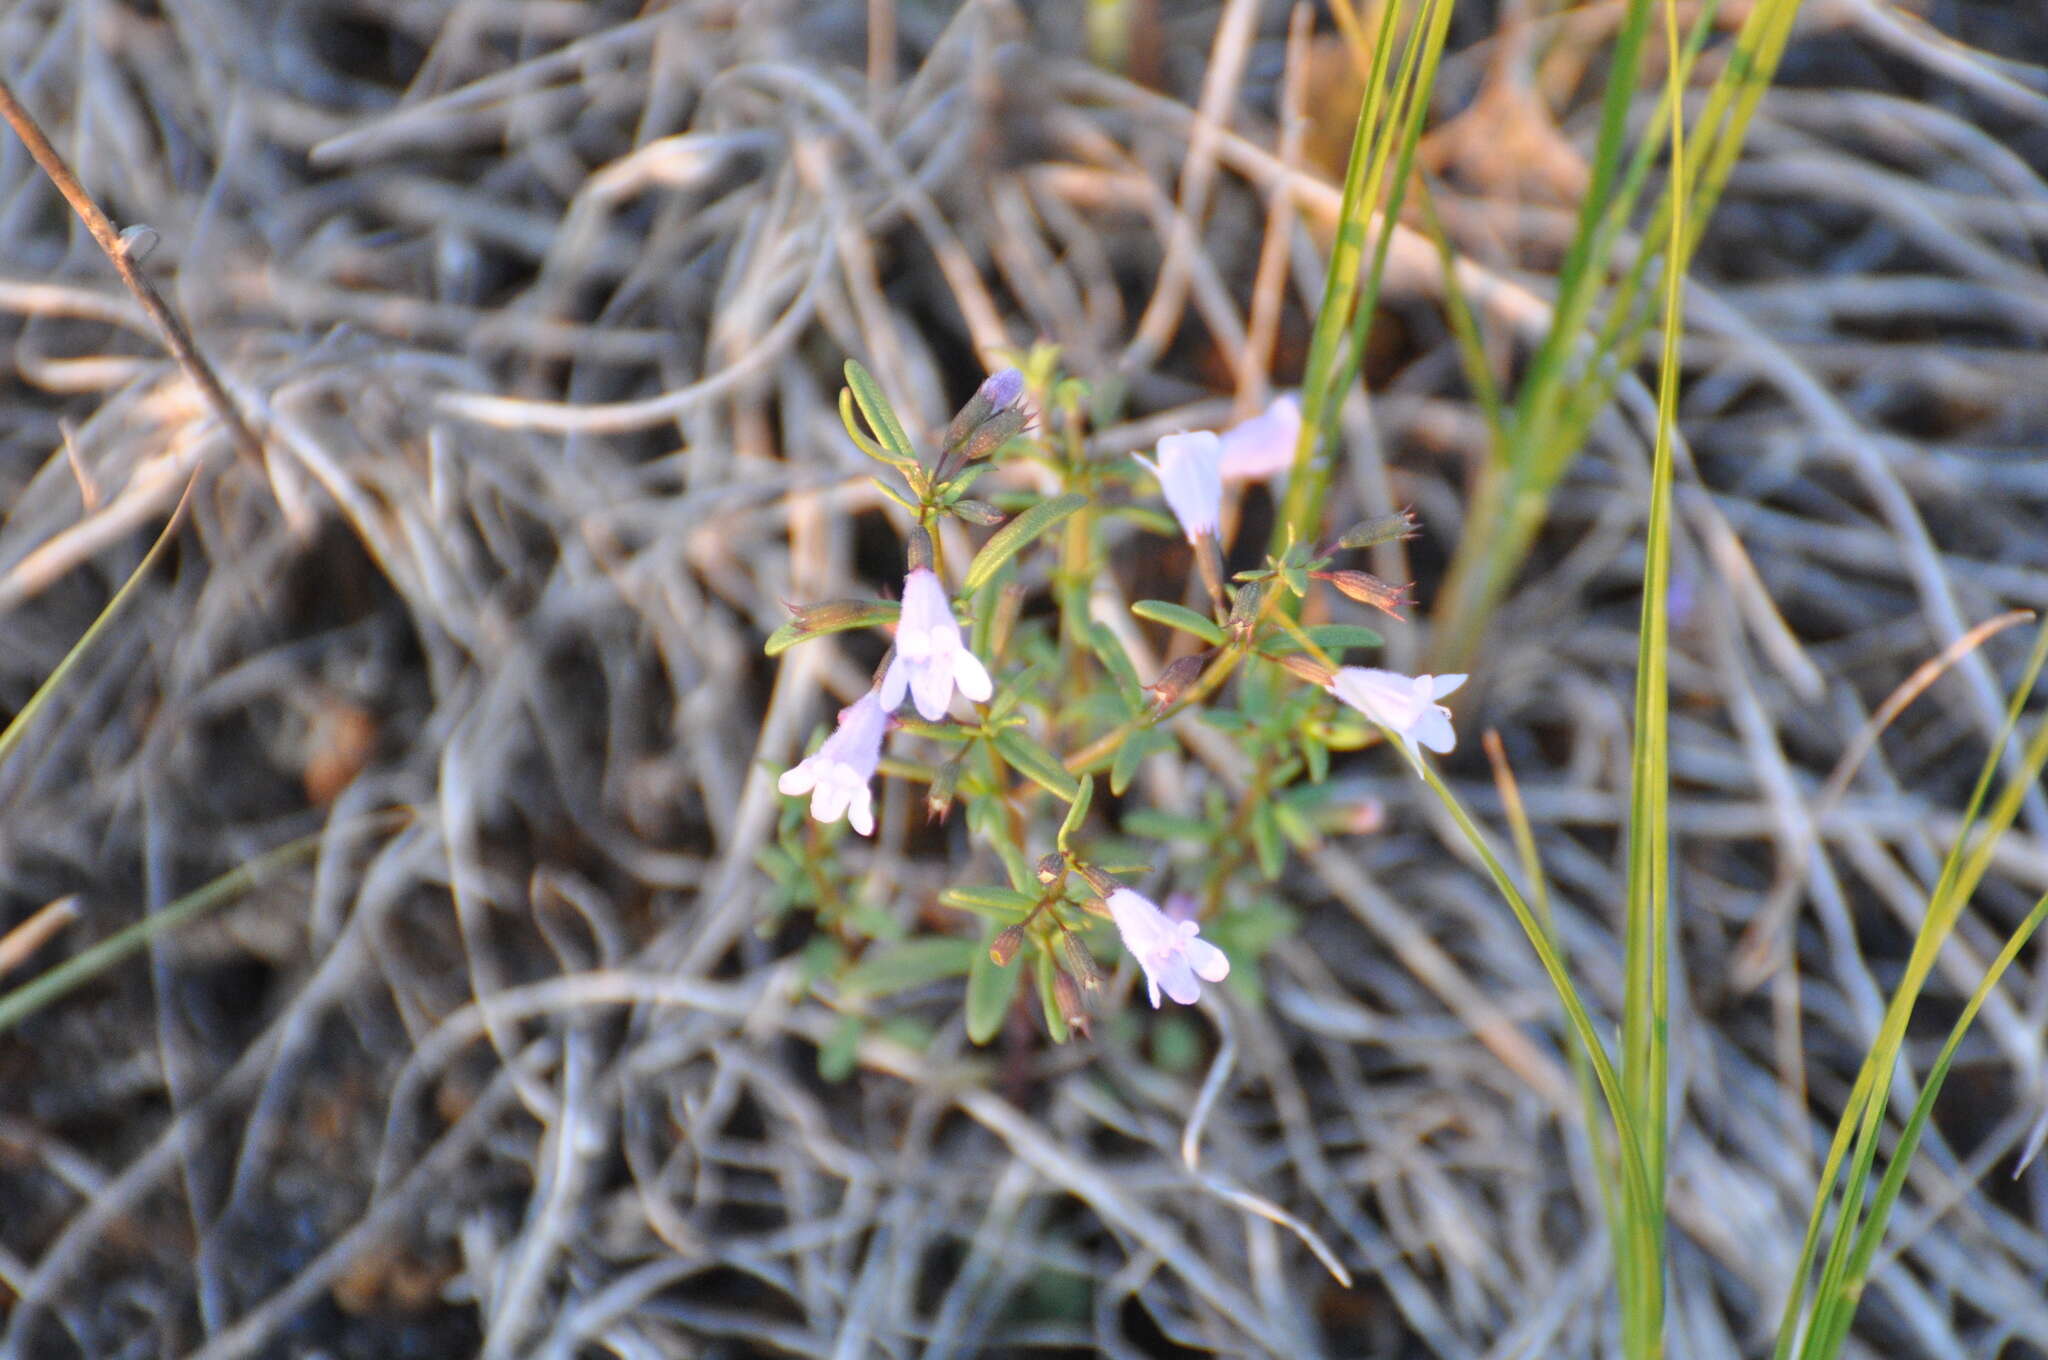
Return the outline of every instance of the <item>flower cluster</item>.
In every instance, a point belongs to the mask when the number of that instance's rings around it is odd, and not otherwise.
[[[937,553],[937,522],[948,515],[981,527],[1002,522],[1003,512],[964,493],[1006,449],[1047,464],[1068,491],[1031,503],[986,544],[962,577],[967,608],[983,608],[1021,548],[1062,521],[1061,558],[1068,592],[1101,562],[1100,517],[1091,512],[1105,487],[1142,482],[1085,457],[1082,439],[1024,441],[1037,416],[1026,395],[1034,392],[1075,431],[1081,405],[1078,384],[1052,382],[1048,361],[1033,379],[1013,368],[992,375],[944,431],[934,456],[919,458],[866,372],[849,363],[848,433],[863,450],[899,471],[910,495],[876,483],[918,520],[899,604],[845,599],[807,607],[770,641],[770,652],[823,633],[894,623],[894,641],[872,689],[844,709],[822,745],[777,780],[782,794],[809,797],[812,818],[875,833],[871,786],[889,730],[907,725],[920,742],[942,740],[956,749],[938,765],[901,767],[929,784],[926,806],[939,817],[959,798],[976,841],[1002,850],[1012,887],[975,890],[959,900],[1009,923],[987,939],[988,964],[1021,972],[1030,960],[1054,1035],[1088,1027],[1088,994],[1104,982],[1084,940],[1091,917],[1105,918],[1144,980],[1151,1005],[1196,1003],[1203,983],[1222,983],[1233,966],[1222,947],[1202,936],[1192,899],[1175,893],[1165,909],[1078,851],[1098,773],[1121,795],[1144,754],[1171,739],[1162,725],[1182,709],[1211,698],[1237,667],[1269,661],[1316,687],[1290,700],[1287,715],[1238,714],[1234,726],[1261,749],[1253,798],[1267,798],[1306,768],[1320,782],[1330,743],[1363,745],[1369,729],[1304,721],[1320,690],[1365,718],[1423,774],[1423,750],[1445,755],[1456,745],[1450,710],[1440,702],[1464,683],[1465,675],[1410,675],[1336,662],[1324,651],[1377,643],[1369,629],[1334,625],[1304,628],[1279,602],[1324,582],[1342,596],[1399,618],[1408,589],[1338,562],[1338,554],[1412,535],[1415,520],[1404,512],[1361,524],[1320,550],[1296,545],[1224,583],[1221,539],[1227,485],[1287,475],[1303,440],[1303,410],[1293,395],[1278,396],[1260,413],[1227,430],[1169,433],[1133,464],[1149,473],[1191,547],[1214,611],[1207,620],[1166,601],[1139,602],[1133,612],[1195,635],[1203,645],[1171,658],[1157,681],[1143,686],[1122,659],[1122,724],[1065,759],[1037,744],[1025,706],[1043,711],[1051,730],[1117,703],[1111,691],[1072,680],[1080,657],[1071,620],[1060,629],[1061,647],[1022,666],[1007,648],[1022,591],[1011,588],[1008,619],[975,619],[985,655],[970,647]],[[1021,833],[1040,788],[1068,800],[1057,848],[1027,873]],[[1257,867],[1276,875],[1283,825],[1261,813]],[[1078,638],[1114,670],[1123,650],[1113,634],[1083,620]],[[1211,907],[1245,853],[1222,846],[1226,869],[1209,877]],[[970,1009],[969,1035],[983,1042],[999,1018]],[[1337,809],[1326,828],[1356,826],[1352,810]],[[976,706],[969,717],[955,718],[955,694]],[[924,725],[895,716],[908,703]],[[1302,759],[1287,757],[1287,742],[1301,744]],[[858,405],[872,439],[853,423]]]

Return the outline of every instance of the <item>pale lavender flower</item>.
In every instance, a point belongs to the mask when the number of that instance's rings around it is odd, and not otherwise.
[[[1283,394],[1274,398],[1264,412],[1238,424],[1221,435],[1220,477],[1225,481],[1261,480],[1291,470],[1302,421],[1299,399],[1293,394]]]
[[[811,816],[822,822],[834,822],[844,815],[854,830],[865,837],[874,834],[870,782],[877,767],[890,717],[873,690],[839,712],[837,727],[815,753],[781,775],[776,786],[786,796],[811,795]]]
[[[1412,677],[1380,669],[1350,666],[1339,668],[1326,687],[1330,692],[1393,735],[1421,772],[1419,746],[1441,754],[1454,750],[1455,738],[1449,710],[1435,701],[1455,691],[1468,678],[1464,674]]]
[[[1222,441],[1214,432],[1200,431],[1163,436],[1157,446],[1157,463],[1140,455],[1136,458],[1157,476],[1167,501],[1191,544],[1204,535],[1212,538],[1220,531],[1222,484],[1219,467],[1222,456]]]
[[[1155,904],[1129,888],[1119,888],[1108,896],[1107,905],[1124,945],[1146,974],[1152,1007],[1159,1008],[1162,991],[1179,1004],[1194,1004],[1200,997],[1199,981],[1221,982],[1229,972],[1229,960],[1217,946],[1200,939],[1195,921],[1170,919]]]
[[[967,699],[982,703],[992,696],[992,680],[983,664],[966,647],[946,593],[934,572],[922,567],[911,570],[905,579],[901,616],[895,639],[895,654],[883,678],[879,693],[883,707],[891,712],[902,703],[907,689],[919,714],[930,722],[945,717],[955,685]]]

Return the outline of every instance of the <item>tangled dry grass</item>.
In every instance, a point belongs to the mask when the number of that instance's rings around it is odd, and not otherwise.
[[[196,473],[196,502],[175,556],[0,777],[1,928],[74,891],[84,915],[36,967],[296,835],[323,834],[319,857],[0,1038],[0,1352],[9,1356],[951,1354],[1595,1355],[1607,1341],[1607,1259],[1552,1002],[1524,941],[1406,778],[1375,763],[1339,775],[1387,824],[1299,859],[1284,884],[1303,925],[1268,961],[1265,1007],[1215,1012],[1223,1031],[1114,1020],[1085,1046],[1051,1049],[1022,1023],[986,1052],[964,1045],[950,992],[908,997],[838,1084],[816,1075],[833,1012],[792,988],[800,925],[763,932],[754,856],[775,824],[774,774],[873,658],[823,642],[763,661],[782,603],[887,583],[889,530],[833,411],[841,357],[862,357],[925,434],[970,390],[990,347],[1055,339],[1076,373],[1125,385],[1132,417],[1098,435],[1107,452],[1256,406],[1298,359],[1334,195],[1323,148],[1349,125],[1340,48],[1288,41],[1277,6],[1138,6],[1122,75],[1086,60],[1079,4],[684,3],[19,1],[0,10],[0,64],[110,214],[161,237],[149,263],[265,439],[252,470],[15,143],[0,141],[0,500],[0,695],[17,707],[78,636]],[[1681,935],[1672,1354],[1752,1354],[1783,1296],[1824,1135],[1871,1034],[2018,656],[2012,635],[1969,651],[1886,731],[1836,799],[1822,789],[1889,692],[1982,619],[2048,603],[2048,271],[2048,26],[2021,6],[1814,0],[1707,243],[1691,300],[1673,737]],[[1626,394],[1578,468],[1486,651],[1467,729],[1499,728],[1539,827],[1564,939],[1610,1004],[1646,422]],[[2034,953],[1987,1009],[1916,1170],[1851,1353],[1931,1357],[2048,1355],[2048,1179],[2010,1174],[2040,1104],[2048,992]],[[1465,14],[1427,157],[1464,279],[1509,370],[1543,310],[1582,170],[1594,59],[1616,7]],[[1349,505],[1417,504],[1429,537],[1383,567],[1432,595],[1483,437],[1444,316],[1435,247],[1399,239],[1371,384],[1347,415]],[[2048,877],[2048,808],[2036,795],[1944,964],[1951,1007]],[[860,865],[871,899],[917,916],[958,870],[931,842],[883,838]],[[1330,1241],[1359,1284],[1339,1289],[1298,1240],[1218,1193],[1237,1186],[1280,1201]],[[1498,807],[1475,741],[1453,767],[1474,805]],[[1193,1177],[1179,1147],[1204,1082],[1214,1090]],[[1392,638],[1393,665],[1427,651],[1422,625]]]

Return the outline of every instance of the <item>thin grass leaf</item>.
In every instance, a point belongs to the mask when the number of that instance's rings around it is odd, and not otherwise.
[[[315,858],[328,832],[322,831],[291,841],[223,874],[202,887],[179,898],[0,997],[0,1033],[4,1033],[29,1016],[73,990],[88,983],[128,957],[145,949],[153,939],[238,899],[252,889],[289,868]]]
[[[1986,754],[1962,818],[1962,828],[1944,863],[1905,969],[1852,1088],[1821,1169],[1796,1271],[1782,1312],[1773,1357],[1786,1360],[1800,1344],[1810,1276],[1845,1161],[1851,1162],[1849,1180],[1842,1190],[1834,1237],[1814,1294],[1817,1324],[1826,1323],[1823,1302],[1837,1299],[1860,1216],[1865,1187],[1890,1086],[1915,1003],[1937,953],[1988,864],[1997,839],[2011,825],[2025,793],[2048,761],[2048,722],[2043,723],[2026,749],[2018,776],[2007,785],[1988,815],[1983,810],[2003,753],[2048,658],[2048,621],[2044,621],[2019,683],[2009,701],[2002,729]]]
[[[197,476],[189,479],[168,520],[147,552],[120,587],[42,683],[0,733],[0,762],[4,762],[19,744],[47,704],[64,688],[73,672],[95,642],[129,602],[168,548],[185,518]]]

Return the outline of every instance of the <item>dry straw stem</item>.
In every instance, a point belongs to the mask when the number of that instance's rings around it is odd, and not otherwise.
[[[35,161],[66,200],[159,331],[167,348],[206,398],[229,431],[238,453],[256,467],[263,465],[262,446],[180,320],[140,270],[140,257],[148,252],[140,245],[147,228],[131,228],[128,233],[119,232],[90,196],[5,81],[0,81],[0,114],[24,144]]]
[[[0,14],[0,61],[98,201],[161,229],[183,312],[266,434],[270,482],[230,465],[203,486],[178,557],[2,775],[10,927],[70,891],[94,906],[28,968],[144,916],[137,884],[184,891],[296,835],[399,804],[414,822],[372,845],[332,836],[307,873],[173,936],[161,957],[37,1014],[9,1044],[0,1247],[8,1355],[339,1351],[674,1356],[766,1343],[793,1354],[969,1354],[1010,1345],[1131,1354],[1139,1330],[1222,1354],[1600,1354],[1612,1299],[1576,1088],[1526,945],[1401,768],[1340,763],[1334,795],[1386,809],[1373,837],[1329,837],[1273,887],[1304,920],[1258,970],[1267,1003],[1234,1011],[1240,1055],[1201,1129],[1201,1173],[1273,1203],[1324,1239],[1358,1287],[1342,1294],[1290,1231],[1200,1189],[1180,1153],[1204,1070],[1162,1071],[1143,1026],[1104,1015],[1088,1048],[1058,1051],[1006,1035],[986,1060],[870,1034],[847,1083],[820,1084],[815,1054],[840,1017],[791,982],[800,930],[765,934],[755,853],[776,831],[775,773],[871,678],[862,640],[807,642],[765,672],[757,650],[794,601],[882,593],[891,521],[838,428],[839,364],[858,357],[918,432],[940,429],[994,345],[1055,340],[1084,377],[1109,376],[1179,239],[1187,300],[1158,359],[1122,375],[1128,404],[1090,443],[1105,458],[1228,419],[1245,337],[1273,333],[1271,387],[1292,385],[1336,192],[1310,159],[1282,155],[1274,88],[1287,64],[1279,9],[1254,15],[1200,200],[1186,179],[1220,6],[1162,29],[1164,89],[1091,67],[1027,6],[893,7],[899,79],[876,97],[864,0],[785,8],[733,26],[705,7],[311,4],[259,29],[235,7],[17,5]],[[1820,1142],[1895,970],[2013,657],[1995,637],[1893,719],[1831,809],[1819,797],[1888,694],[1982,619],[2048,604],[2048,409],[2036,349],[2044,191],[2036,115],[1964,93],[2033,77],[1913,38],[1897,49],[1856,10],[1817,8],[1795,51],[1808,84],[1768,96],[1688,297],[1675,570],[1672,824],[1682,960],[1673,997],[1673,1354],[1745,1355],[1791,1264]],[[140,303],[91,286],[39,168],[0,156],[0,318],[17,365],[0,423],[0,571],[20,577],[0,690],[29,694],[106,596],[95,569],[133,540],[84,512],[77,466],[108,513],[141,506],[226,427],[163,362],[136,361]],[[1620,997],[1611,915],[1648,426],[1628,404],[1598,424],[1478,673],[1449,780],[1492,830],[1506,823],[1468,734],[1499,728],[1550,883],[1558,935],[1604,1015]],[[2038,1175],[1992,1194],[2026,1133],[2047,987],[2023,955],[1943,1098],[1858,1322],[1866,1354],[1945,1357],[2048,1347]],[[1418,649],[1484,430],[1446,321],[1437,247],[1397,223],[1372,404],[1353,400],[1332,515],[1417,506],[1418,623],[1390,641]],[[1426,146],[1458,278],[1504,381],[1541,325],[1565,201]],[[1512,80],[1582,155],[1585,67],[1614,6],[1539,16],[1527,43],[1452,50],[1445,89]],[[878,787],[881,836],[846,861],[864,899],[930,921],[940,889],[1000,872],[923,829],[916,788]],[[2048,881],[2048,845],[2024,814],[1951,946],[1982,963]],[[1169,810],[1241,785],[1214,731],[1176,719],[1183,750],[1151,759],[1139,794]],[[1769,1006],[1729,985],[1735,951],[1779,872],[1799,885]],[[1159,673],[1123,570],[1156,545],[1131,531],[1091,589],[1143,675]],[[957,998],[933,991],[877,1018],[957,1034]],[[376,737],[340,780],[329,734],[366,720]],[[1873,52],[1923,65],[1931,94],[1874,78]],[[1307,148],[1334,103],[1300,67]],[[449,416],[470,399],[508,402],[501,427]],[[2018,24],[1956,38],[2022,55]],[[1881,168],[1904,207],[1847,191]],[[1171,846],[1161,871],[1191,876],[1202,848]]]

